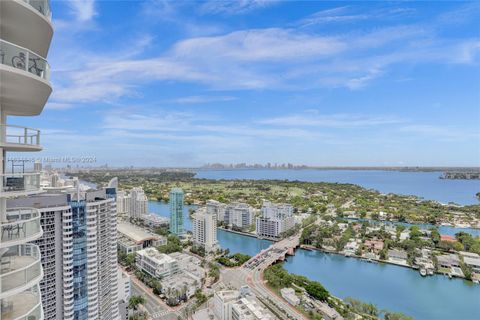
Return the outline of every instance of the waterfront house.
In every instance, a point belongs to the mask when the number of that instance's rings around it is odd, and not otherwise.
[[[473,272],[478,273],[480,273],[480,258],[476,257],[474,257],[464,256],[463,259],[464,263],[471,268]]]
[[[437,256],[438,267],[441,268],[446,268],[450,269],[452,267],[460,267],[460,260],[457,254],[446,254],[444,255]]]
[[[346,255],[354,255],[359,246],[356,240],[354,239],[349,239],[349,241],[345,246],[343,250],[343,253]]]
[[[475,253],[464,251],[460,251],[458,252],[462,257],[479,258],[480,258],[480,255],[479,255]]]
[[[365,240],[364,245],[367,249],[371,250],[377,253],[382,250],[383,250],[384,246],[384,240],[372,239],[370,240]]]
[[[450,242],[456,242],[456,240],[453,236],[447,235],[440,235],[440,239],[441,241]]]
[[[404,265],[407,265],[407,259],[408,257],[407,252],[403,251],[405,250],[401,250],[391,249],[393,250],[388,250],[388,261],[392,263]]]

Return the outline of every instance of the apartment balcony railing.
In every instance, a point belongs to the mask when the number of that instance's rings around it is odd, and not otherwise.
[[[41,254],[38,246],[31,244],[23,244],[25,245],[10,246],[0,259],[0,297],[5,296],[14,290],[19,290],[19,288],[25,289],[33,286],[39,282],[42,276]]]
[[[49,20],[51,21],[52,16],[50,6],[50,1],[48,0],[20,0],[28,4],[35,9]]]
[[[0,63],[14,68],[19,69],[49,81],[50,77],[50,67],[48,63],[45,59],[29,50],[11,43],[7,41],[0,39]]]
[[[0,197],[4,194],[8,195],[10,193],[25,193],[23,192],[31,193],[40,191],[40,173],[37,172],[33,173],[9,173],[1,174],[0,177],[2,179],[2,183],[0,186]]]
[[[1,299],[1,320],[39,320],[43,319],[43,312],[41,302],[41,297],[40,290],[38,284],[30,289],[24,291],[20,293]]]
[[[42,230],[40,222],[40,218],[41,216],[37,209],[33,208],[16,208],[7,210],[7,216],[6,214],[7,221],[0,222],[1,235],[0,248],[7,248],[7,247],[38,239],[42,234]]]
[[[0,127],[0,135],[1,139],[0,142],[6,144],[10,144],[22,146],[22,145],[29,146],[40,146],[40,130],[22,126],[1,124]]]

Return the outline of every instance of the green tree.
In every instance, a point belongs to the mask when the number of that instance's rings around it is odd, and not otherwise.
[[[129,302],[128,304],[129,308],[130,308],[136,311],[137,310],[139,305],[141,305],[145,304],[146,300],[143,296],[137,295],[133,295],[129,298]]]

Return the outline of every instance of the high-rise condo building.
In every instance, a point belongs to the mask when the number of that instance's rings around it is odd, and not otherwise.
[[[248,227],[253,224],[254,213],[253,212],[253,208],[247,204],[243,203],[232,203],[227,206],[226,207],[224,215],[224,224],[239,228],[243,228]]]
[[[207,212],[214,214],[217,216],[217,221],[224,221],[225,212],[226,208],[226,205],[218,201],[214,200],[208,200],[206,204]]]
[[[40,212],[33,207],[13,208],[8,207],[7,200],[40,192],[40,172],[27,172],[23,162],[7,161],[7,152],[25,152],[41,150],[39,130],[7,123],[7,116],[35,116],[41,113],[52,91],[49,79],[49,66],[46,60],[53,33],[49,4],[48,0],[39,1],[1,0],[0,6],[0,159],[0,297],[0,320],[22,319],[35,320],[44,319],[39,284],[43,276],[40,249],[37,245],[29,243],[40,238],[43,233],[40,223]]]
[[[182,189],[178,188],[173,188],[170,192],[169,196],[170,216],[170,232],[177,235],[180,235],[184,233],[183,218],[183,210],[184,194]]]
[[[257,217],[256,224],[256,228],[257,236],[261,237],[272,238],[277,238],[283,233],[289,230],[295,226],[295,220],[293,214],[293,207],[288,204],[273,204],[268,201],[264,201],[263,205],[261,209],[261,216]]]
[[[130,207],[129,214],[130,218],[140,218],[148,213],[148,199],[143,190],[140,186],[135,188],[130,189]]]
[[[40,249],[45,278],[40,283],[41,294],[44,307],[44,319],[52,320],[103,319],[118,319],[118,308],[119,298],[117,284],[117,252],[115,189],[108,188],[104,190],[56,194],[46,193],[41,195],[9,200],[7,204],[11,207],[34,207],[41,213],[41,225],[44,231],[43,236],[34,242]]]
[[[201,247],[208,253],[217,250],[218,246],[217,235],[217,217],[214,213],[209,212],[204,208],[200,208],[202,209],[197,210],[193,216],[193,236],[192,240],[194,246]]]

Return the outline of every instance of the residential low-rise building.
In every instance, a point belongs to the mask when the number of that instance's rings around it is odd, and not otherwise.
[[[167,241],[166,237],[155,234],[151,232],[133,224],[126,222],[122,221],[117,224],[118,240],[118,250],[123,253],[128,254],[134,253],[145,248],[158,246],[165,245]]]
[[[405,265],[407,264],[407,260],[408,256],[406,251],[393,249],[392,250],[388,250],[387,257],[388,255],[388,261],[397,264]]]
[[[141,217],[142,220],[145,225],[151,228],[156,228],[165,225],[169,226],[169,219],[155,214],[146,214]]]
[[[444,255],[436,256],[437,260],[438,267],[443,268],[460,267],[460,260],[457,254],[446,254]]]
[[[384,242],[383,240],[373,239],[367,239],[369,240],[365,240],[364,245],[366,248],[372,250],[372,251],[377,253],[382,250],[383,250],[384,246]]]
[[[298,305],[300,302],[300,298],[295,294],[295,290],[292,288],[282,288],[280,291],[282,297],[289,303],[294,306]]]
[[[180,269],[177,261],[168,255],[160,253],[154,248],[147,248],[136,252],[136,266],[141,270],[154,277],[161,279],[169,277],[180,272]]]
[[[243,290],[239,291],[233,290],[225,290],[223,291],[216,291],[213,300],[213,312],[215,319],[220,320],[268,320],[275,318],[270,314],[258,303],[253,295],[249,293],[249,290]]]
[[[473,272],[478,273],[480,273],[480,257],[474,257],[467,256],[463,257],[464,264],[471,268]]]

